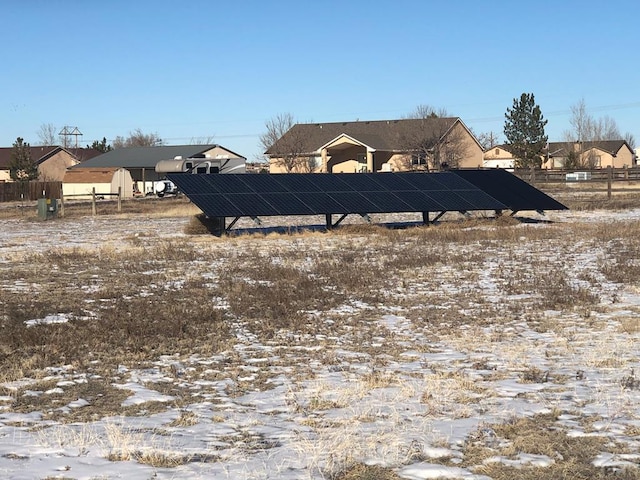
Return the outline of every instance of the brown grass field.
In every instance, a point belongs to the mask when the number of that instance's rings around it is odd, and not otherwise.
[[[97,217],[91,218],[89,204],[66,204],[65,217],[40,222],[33,206],[2,205],[0,219],[11,232],[0,237],[0,415],[40,413],[38,422],[11,425],[29,432],[99,422],[109,418],[139,418],[179,411],[163,428],[175,432],[191,429],[205,421],[212,425],[232,422],[225,404],[245,405],[244,399],[275,392],[286,376],[280,416],[306,434],[286,444],[309,461],[303,469],[309,477],[348,480],[412,478],[402,468],[425,461],[495,479],[640,479],[636,454],[640,441],[640,294],[640,195],[582,197],[560,192],[554,196],[572,209],[570,214],[549,213],[549,222],[525,222],[512,218],[445,216],[437,226],[391,229],[357,221],[330,232],[307,231],[289,234],[249,230],[222,239],[208,235],[196,217],[197,211],[184,197],[127,201],[119,214],[112,202],[100,202]],[[223,452],[214,449],[196,455],[156,449],[155,454],[112,449],[106,458],[113,463],[125,461],[177,472],[193,463],[222,463]],[[130,392],[116,385],[129,381],[125,372],[154,370],[163,380],[144,384],[170,401],[125,404]],[[276,449],[275,440],[236,431],[218,439],[244,459]],[[473,423],[463,440],[435,427]],[[627,460],[610,467],[594,461],[603,455]],[[388,448],[380,464],[364,460],[375,457],[382,441]],[[379,441],[364,441],[360,429],[373,429]],[[543,466],[521,460],[528,456],[552,459]],[[427,452],[439,446],[449,451],[438,459]],[[61,408],[79,399],[88,401],[84,408]],[[503,393],[512,384],[524,389],[513,397]],[[197,406],[205,401],[212,413],[203,415]],[[415,430],[417,419],[434,431]],[[36,322],[62,316],[62,322]],[[73,467],[64,478],[75,478]]]

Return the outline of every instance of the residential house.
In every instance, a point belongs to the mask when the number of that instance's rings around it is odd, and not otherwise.
[[[420,169],[433,170],[448,168],[478,168],[483,164],[482,148],[475,137],[459,118],[434,118],[414,119],[296,124],[279,139],[265,153],[269,158],[269,171],[273,173],[296,172],[368,172],[403,171]]]
[[[59,146],[30,146],[30,152],[31,158],[37,166],[38,172],[38,180],[48,182],[62,182],[66,169],[98,155],[102,152],[89,148],[66,148]],[[0,148],[0,182],[7,182],[11,181],[10,172],[11,156],[13,151],[13,147]]]
[[[187,145],[119,148],[110,151],[73,167],[72,170],[88,168],[90,169],[123,168],[129,171],[137,190],[145,194],[154,193],[154,183],[164,177],[164,173],[156,171],[156,166],[160,161],[180,158],[184,159],[198,157],[217,159],[232,158],[243,158],[246,162],[246,158],[220,145],[213,144],[205,145]]]
[[[485,151],[483,158],[483,168],[494,168],[513,169],[515,164],[515,160],[507,145],[503,145],[501,146],[495,146]]]
[[[637,158],[634,151],[625,140],[606,140],[602,141],[582,142],[549,142],[548,147],[541,157],[541,165],[543,169],[579,168],[594,169],[610,167],[614,168],[633,167],[637,166]],[[509,145],[502,145],[491,148],[484,153],[483,167],[513,168],[516,161],[510,151]]]

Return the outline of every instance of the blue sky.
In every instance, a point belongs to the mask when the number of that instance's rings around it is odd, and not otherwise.
[[[97,139],[125,136],[135,129],[157,134],[171,145],[193,143],[193,139],[209,138],[252,160],[260,154],[259,137],[265,130],[265,122],[281,113],[291,113],[298,122],[325,122],[403,118],[422,104],[442,108],[459,117],[477,133],[492,131],[503,138],[504,114],[522,92],[533,93],[549,123],[546,129],[551,141],[560,141],[569,124],[571,106],[584,99],[590,115],[613,117],[622,133],[630,132],[640,142],[640,95],[638,67],[640,5],[637,0],[600,2],[546,0],[531,2],[496,1],[342,0],[293,1],[283,0],[189,1],[3,0],[1,36],[3,67],[0,77],[0,146],[11,146],[18,135],[36,146],[41,125],[78,126],[83,146]]]

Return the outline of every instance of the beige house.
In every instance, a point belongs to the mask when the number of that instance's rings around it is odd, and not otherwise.
[[[614,168],[633,167],[637,165],[634,151],[625,140],[609,140],[605,141],[581,142],[549,142],[547,151],[542,157],[542,169],[578,168],[591,169],[606,168],[610,166]],[[509,145],[502,145],[493,147],[484,152],[483,166],[487,168],[514,168],[515,159],[509,150]]]
[[[508,148],[508,146],[496,146],[484,152],[483,161],[483,168],[494,168],[513,169],[515,164],[515,160]]]
[[[98,150],[80,148],[76,149],[72,148],[65,148],[58,146],[36,146],[30,148],[30,153],[32,161],[37,165],[38,173],[38,180],[48,182],[62,181],[66,171],[66,169],[78,164],[83,161],[101,154]],[[13,147],[0,148],[0,182],[7,182],[11,181],[10,174],[11,155],[13,151]]]
[[[605,141],[581,142],[554,142],[549,144],[549,150],[548,159],[543,160],[543,168],[553,169],[554,168],[565,168],[566,165],[572,168],[605,168],[610,167],[615,168],[632,167],[636,167],[636,159],[634,151],[625,140],[607,140]]]
[[[123,198],[131,198],[134,194],[134,183],[130,172],[123,168],[109,167],[107,168],[90,168],[72,169],[66,172],[63,181],[62,189],[64,197],[75,197],[78,199],[86,199],[92,197],[94,190],[97,196],[115,195],[120,192]]]
[[[296,124],[288,131],[265,153],[269,158],[269,173],[328,172],[332,173],[375,172],[420,170],[439,170],[449,168],[477,168],[482,166],[483,156],[482,148],[475,137],[459,118],[435,118],[302,124]]]

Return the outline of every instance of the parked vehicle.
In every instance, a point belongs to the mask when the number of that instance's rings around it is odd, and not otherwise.
[[[174,195],[178,193],[178,189],[174,183],[167,179],[163,179],[154,183],[154,191],[158,197],[162,197],[166,195]]]

